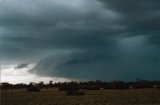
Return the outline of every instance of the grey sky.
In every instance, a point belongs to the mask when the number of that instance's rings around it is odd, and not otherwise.
[[[157,0],[0,0],[0,57],[2,61],[11,64],[36,64],[34,68],[29,72],[41,76],[58,77],[76,79],[95,79],[112,80],[114,79],[133,80],[137,78],[150,79],[160,79],[159,75],[160,73],[160,2]]]

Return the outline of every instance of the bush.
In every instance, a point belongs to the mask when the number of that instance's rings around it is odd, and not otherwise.
[[[28,87],[27,90],[27,91],[32,92],[39,92],[41,90],[39,88],[35,86],[30,86],[32,87]]]
[[[113,81],[111,85],[111,88],[116,90],[123,89],[129,89],[129,87],[126,83],[125,85],[125,82],[121,81]]]
[[[73,96],[81,96],[85,95],[84,91],[74,90],[68,90],[67,92],[66,90],[66,95]]]
[[[160,85],[158,85],[157,84],[156,89],[160,89]]]
[[[59,87],[59,91],[68,91],[72,90],[76,91],[80,89],[76,86],[73,86],[67,85],[65,86],[61,86]]]
[[[84,88],[87,90],[100,90],[100,87],[96,86],[89,86]]]

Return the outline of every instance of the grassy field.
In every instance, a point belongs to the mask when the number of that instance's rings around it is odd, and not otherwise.
[[[39,92],[27,92],[27,91],[23,89],[19,90],[21,89],[17,90],[1,90],[1,95],[0,102],[1,100],[1,105],[160,105],[160,90],[152,89],[145,89],[125,90],[102,90],[92,91],[94,90],[89,91],[85,91],[85,95],[83,96],[66,96],[64,91],[59,91],[56,89],[43,89]]]

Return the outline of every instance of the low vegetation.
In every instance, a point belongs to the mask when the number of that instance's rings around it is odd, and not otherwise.
[[[39,92],[41,90],[36,86],[30,86],[32,87],[28,87],[27,90],[27,91],[32,92]]]
[[[22,84],[17,84],[15,85],[7,83],[1,83],[1,97],[0,99],[1,105],[129,105],[160,105],[160,81],[145,81],[139,80],[141,81],[131,82],[115,81],[109,82],[99,81],[77,82],[52,83],[52,81],[51,80],[48,84],[44,84],[43,82],[38,83]]]
[[[52,81],[48,81],[50,82],[47,84],[42,83],[44,82],[36,83],[31,82],[31,83],[27,85],[28,84],[17,84],[13,85],[8,83],[1,83],[0,85],[1,89],[14,89],[29,88],[34,86],[40,88],[38,89],[45,88],[59,88],[60,91],[64,91],[76,89],[94,90],[109,89],[119,90],[120,89],[134,89],[151,88],[155,88],[159,89],[160,87],[160,81],[156,80],[152,81],[145,80],[141,80],[133,82],[116,81],[108,82],[98,80],[96,81],[80,82],[75,82],[71,81],[73,82],[56,83],[52,83]]]
[[[84,91],[76,90],[68,90],[67,92],[66,90],[66,95],[71,96],[81,96],[85,95]]]
[[[26,89],[16,89],[12,90],[8,89],[4,90],[1,91],[1,95],[0,102],[1,100],[1,105],[160,105],[160,90],[154,89],[135,89],[115,90],[110,89],[104,90],[83,90],[85,93],[85,95],[70,95],[66,94],[66,91],[60,91],[56,88],[52,89],[51,88],[49,89],[41,89],[41,91],[39,92],[27,92]]]

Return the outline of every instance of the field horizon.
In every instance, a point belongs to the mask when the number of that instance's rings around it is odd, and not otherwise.
[[[160,105],[160,96],[159,81],[151,81],[141,80],[134,82],[126,82],[120,81],[106,82],[98,80],[97,81],[79,82],[73,82],[55,83],[51,83],[54,81],[49,81],[48,85],[43,83],[44,82],[37,83],[33,83],[33,82],[27,85],[25,84],[17,84],[15,85],[7,83],[1,83],[1,97],[0,99],[1,105]],[[132,84],[132,89],[131,87]]]
[[[56,88],[52,89],[51,88],[49,89],[43,89],[39,92],[29,92],[25,89],[17,89],[11,90],[7,89],[5,90],[1,90],[1,105],[160,105],[160,90],[154,89],[136,89],[118,90],[114,90],[110,89],[106,90],[85,90],[85,95],[81,96],[69,96],[65,94],[65,91],[60,91]]]

